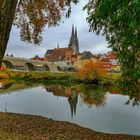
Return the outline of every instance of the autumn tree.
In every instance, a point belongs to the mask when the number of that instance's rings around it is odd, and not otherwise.
[[[135,90],[137,86],[140,78],[140,26],[140,1],[138,0],[108,0],[90,0],[88,4],[85,7],[88,13],[88,17],[87,20],[90,25],[92,31],[96,32],[97,34],[101,34],[105,35],[106,39],[108,42],[110,47],[118,54],[120,63],[121,63],[122,77],[122,84],[127,85],[124,87],[128,87],[128,91],[130,90],[131,86],[133,86]]]
[[[77,3],[77,0],[0,0],[0,66],[1,68],[2,60],[3,58],[5,53],[11,29],[13,22],[19,29],[20,27],[20,32],[21,40],[31,43],[40,44],[41,40],[42,40],[41,33],[46,25],[50,27],[52,26],[56,26],[60,20],[66,5],[68,8],[69,6],[67,15],[69,15],[69,14],[71,10],[71,2],[76,3]]]
[[[79,70],[77,75],[79,79],[83,80],[84,81],[88,81],[95,82],[99,83],[98,82],[102,77],[106,75],[107,71],[106,73],[106,70],[102,69],[101,65],[99,61],[97,62],[93,62],[92,60],[88,60],[83,67],[84,68],[82,68]]]

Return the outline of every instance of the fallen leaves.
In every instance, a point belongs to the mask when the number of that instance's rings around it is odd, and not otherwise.
[[[56,121],[39,116],[26,115],[9,113],[0,113],[0,139],[5,140],[135,140],[140,140],[140,137],[136,136],[119,135],[115,135],[107,134],[96,132],[92,130],[78,126],[78,125],[66,122],[64,122]]]

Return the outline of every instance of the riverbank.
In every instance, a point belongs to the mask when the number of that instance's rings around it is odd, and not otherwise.
[[[57,83],[55,82],[60,83],[68,84],[75,83],[82,83],[89,82],[91,81],[87,81],[83,80],[83,81],[77,77],[77,73],[71,72],[31,72],[17,71],[8,70],[4,71],[0,71],[0,77],[1,81],[3,79],[8,79],[16,81],[21,81],[38,82],[47,82],[45,81],[52,83]],[[114,74],[110,73],[100,79],[99,80],[99,84],[103,84],[106,85],[115,83],[119,81],[120,75],[121,74]]]
[[[46,118],[38,116],[27,115],[8,113],[0,113],[0,139],[5,140],[52,140],[140,140],[140,136],[123,135],[109,134],[102,133],[96,132],[92,130],[85,128],[82,127],[78,125],[66,122],[56,121]]]

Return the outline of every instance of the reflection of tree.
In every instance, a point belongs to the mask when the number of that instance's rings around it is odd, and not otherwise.
[[[132,106],[139,106],[140,102],[140,97],[138,98],[133,97],[129,97],[129,99],[125,104],[127,105],[131,103],[132,101]]]
[[[13,83],[11,82],[7,82],[9,83],[5,82],[7,83],[3,82],[5,83],[1,82],[0,83],[0,89],[5,90],[11,87]]]
[[[106,92],[105,87],[100,86],[84,85],[75,85],[74,87],[58,85],[46,85],[46,90],[52,92],[54,96],[60,96],[67,97],[68,99],[68,101],[70,105],[71,113],[71,117],[76,114],[76,109],[78,101],[78,95],[80,94],[81,97],[84,103],[88,105],[90,107],[94,105],[98,107],[103,106],[105,105],[106,101],[105,94]]]
[[[71,116],[72,118],[74,114],[75,116],[76,112],[76,107],[78,100],[78,95],[74,90],[71,95],[68,97],[68,101],[70,105],[71,112]]]
[[[30,82],[18,81],[18,82],[6,80],[5,82],[5,80],[3,81],[4,80],[0,81],[0,93],[9,93],[21,90],[26,89],[33,87],[36,87],[41,85],[39,84],[32,83]]]
[[[133,89],[130,91],[129,92],[127,95],[129,96],[129,100],[125,103],[127,105],[131,103],[132,103],[132,106],[139,106],[140,102],[140,93],[137,89],[137,92],[133,92]],[[123,93],[126,95],[126,94],[124,91]]]
[[[127,105],[132,103],[132,106],[139,106],[140,102],[140,83],[137,83],[137,86],[136,84],[134,85],[132,81],[126,81],[122,83],[121,83],[120,87],[121,87],[122,94],[124,95],[128,95],[129,96],[129,100],[125,103]]]
[[[120,88],[119,85],[115,84],[117,85],[112,85],[108,87],[108,91],[112,94],[121,94]]]
[[[109,88],[109,92],[112,94],[120,94],[129,96],[129,99],[124,103],[127,105],[132,104],[132,106],[139,106],[140,102],[140,87],[139,83],[136,85],[134,85],[132,81],[124,81],[126,82],[121,82],[120,86],[118,85],[113,85],[110,87]]]
[[[105,93],[106,93],[103,87],[98,86],[94,86],[88,85],[87,86],[83,86],[79,89],[81,89],[81,93],[80,95],[83,100],[83,102],[89,106],[90,107],[94,105],[98,106],[96,107],[104,106],[106,102]]]

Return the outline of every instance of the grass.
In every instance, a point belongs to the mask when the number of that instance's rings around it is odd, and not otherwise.
[[[9,79],[17,81],[21,81],[38,82],[47,82],[45,81],[52,83],[59,83],[66,84],[77,83],[81,83],[90,82],[87,80],[88,81],[83,81],[78,78],[76,73],[72,72],[37,72],[33,71],[31,72],[27,72],[15,71],[8,70],[4,71],[0,71],[0,79]],[[109,85],[115,83],[117,82],[115,81],[119,81],[120,75],[121,74],[114,74],[110,73],[108,74],[101,79],[100,83],[105,85]]]

